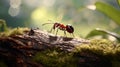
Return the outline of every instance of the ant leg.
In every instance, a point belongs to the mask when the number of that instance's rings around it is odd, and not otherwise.
[[[56,29],[50,28],[52,29],[48,32],[52,33],[52,30],[54,34],[55,30]]]
[[[75,37],[73,33],[72,32],[73,37]]]
[[[66,31],[64,29],[64,36],[67,37],[66,35]]]
[[[55,33],[55,29],[53,29],[53,33]]]
[[[57,37],[58,29],[57,27],[56,35]]]
[[[53,28],[51,28],[50,33],[51,33]]]

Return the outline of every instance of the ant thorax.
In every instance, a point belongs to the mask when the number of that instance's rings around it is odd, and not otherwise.
[[[64,24],[60,24],[58,28],[61,30],[65,30],[64,31],[66,30],[66,26]]]
[[[66,30],[66,26],[64,24],[58,23],[56,22],[55,24],[54,22],[53,29],[59,28],[58,29],[62,30]]]

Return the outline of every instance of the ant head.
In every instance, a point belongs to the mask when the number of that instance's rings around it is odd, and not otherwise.
[[[54,25],[56,27],[58,27],[60,24],[61,23],[55,22]]]
[[[54,29],[60,25],[60,23],[56,22],[55,22],[53,26],[53,30]]]
[[[70,33],[73,33],[74,31],[74,29],[72,25],[71,24],[67,24],[66,27],[66,31]]]

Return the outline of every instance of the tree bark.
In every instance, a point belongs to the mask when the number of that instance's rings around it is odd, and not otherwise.
[[[12,35],[8,37],[0,37],[0,60],[2,60],[6,63],[8,67],[44,67],[44,65],[33,61],[31,58],[38,52],[43,51],[47,49],[51,49],[55,47],[60,49],[61,51],[66,52],[72,52],[75,47],[75,45],[86,44],[91,42],[88,40],[77,38],[66,37],[60,36],[56,36],[52,34],[42,31],[38,29],[32,29],[28,31],[27,31],[22,35]],[[85,52],[80,53],[82,54],[78,54],[75,56],[79,57],[79,61],[76,63],[78,63],[78,67],[97,67],[97,64],[103,63],[102,65],[104,65],[104,63],[99,57],[94,55],[94,54],[89,53]]]
[[[1,59],[10,67],[43,67],[43,65],[32,61],[30,58],[35,55],[38,51],[42,51],[48,49],[52,49],[54,47],[60,48],[60,50],[62,50],[66,52],[71,52],[73,49],[75,45],[83,43],[89,43],[89,41],[87,40],[75,38],[64,37],[60,36],[56,36],[52,34],[45,32],[42,31],[38,29],[31,29],[30,31],[26,31],[23,35],[14,35],[7,37],[0,37],[0,59]]]

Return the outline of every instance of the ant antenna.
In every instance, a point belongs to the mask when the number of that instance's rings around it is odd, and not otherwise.
[[[42,24],[42,26],[46,25],[47,24],[53,24],[55,23],[50,23],[54,21],[50,20],[47,21],[51,21],[47,23]]]
[[[53,23],[45,23],[43,24],[41,25],[43,26],[47,24],[55,24]]]

